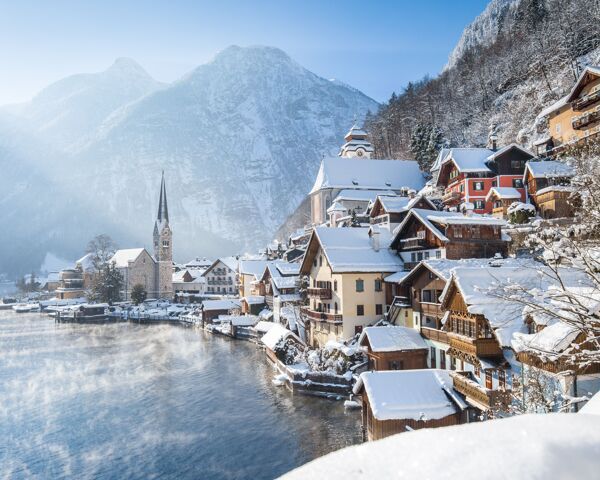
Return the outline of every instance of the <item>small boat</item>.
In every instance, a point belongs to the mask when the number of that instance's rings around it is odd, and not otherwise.
[[[39,304],[29,303],[31,304],[18,304],[13,306],[12,309],[17,313],[26,313],[36,311],[40,310],[39,309]]]

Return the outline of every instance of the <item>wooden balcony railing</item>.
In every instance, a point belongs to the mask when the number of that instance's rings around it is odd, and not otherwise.
[[[331,299],[332,297],[332,292],[331,288],[308,288],[307,290],[307,294],[309,298],[327,299]]]
[[[424,248],[428,246],[427,242],[425,238],[411,237],[413,238],[400,239],[400,246],[403,250],[407,249],[420,248]]]
[[[447,332],[440,330],[435,329],[426,327],[421,327],[421,334],[426,338],[430,340],[435,341],[442,343],[448,344],[449,342]]]
[[[485,409],[496,408],[504,408],[510,403],[511,391],[507,389],[503,390],[490,390],[480,385],[466,376],[466,372],[452,372],[451,375],[453,378],[453,389],[466,396],[467,400],[473,401]]]
[[[442,202],[445,204],[450,204],[457,203],[461,200],[462,196],[461,192],[452,190],[446,193],[442,196]]]
[[[476,339],[452,332],[448,332],[449,342],[450,346],[467,354],[479,357],[498,357],[502,356],[502,350],[495,338],[478,338]]]
[[[600,90],[589,94],[582,97],[578,99],[572,103],[573,110],[578,111],[595,102],[600,101]]]
[[[584,114],[576,118],[572,121],[572,125],[574,129],[582,129],[588,125],[592,123],[600,120],[600,110],[595,110],[597,111],[592,111]]]
[[[304,306],[305,307],[301,307],[301,315],[307,319],[339,324],[337,323],[342,323],[343,319],[342,315],[316,311],[312,310],[308,307]]]

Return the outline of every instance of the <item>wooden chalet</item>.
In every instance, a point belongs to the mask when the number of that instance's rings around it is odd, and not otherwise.
[[[515,202],[520,202],[522,198],[522,194],[517,189],[510,187],[493,187],[488,193],[485,200],[492,203],[492,214],[494,217],[506,219],[508,216],[507,212],[509,207]]]
[[[206,300],[202,302],[202,319],[203,323],[210,323],[221,315],[230,315],[240,311],[240,303],[236,300],[223,299],[225,300]]]
[[[368,441],[378,440],[398,433],[425,428],[433,428],[461,424],[469,421],[469,407],[460,394],[452,388],[452,379],[448,371],[433,369],[423,369],[421,370],[386,371],[363,372],[354,388],[354,393],[362,396],[362,415],[363,435]]]
[[[572,217],[578,204],[578,200],[572,196],[574,191],[570,184],[575,172],[574,168],[560,161],[547,160],[549,161],[531,161],[527,163],[524,175],[524,181],[531,203],[535,205],[540,215],[544,218],[551,218]]]
[[[510,237],[503,235],[501,228],[506,224],[503,220],[479,215],[465,215],[453,212],[444,212],[416,209],[411,209],[404,220],[395,231],[395,235],[391,243],[391,248],[396,250],[407,268],[413,268],[419,261],[434,258],[460,259],[465,258],[489,258],[497,254],[506,255]]]
[[[421,369],[427,368],[428,346],[416,329],[400,326],[383,326],[379,327],[365,327],[359,338],[359,344],[365,348],[369,361],[368,369],[377,371],[388,370],[398,370]]]
[[[396,226],[402,222],[410,209],[415,208],[426,210],[437,210],[436,206],[426,197],[420,195],[400,196],[378,195],[369,211],[370,221],[371,224],[379,224],[388,225],[391,227]]]

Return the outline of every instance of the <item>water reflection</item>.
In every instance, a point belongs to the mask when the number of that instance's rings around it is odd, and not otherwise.
[[[294,396],[270,384],[274,373],[254,345],[212,336],[194,330],[174,327],[119,324],[100,326],[56,324],[47,317],[0,312],[0,449],[0,478],[204,478],[208,479],[271,478],[325,453],[359,441],[359,417],[355,412],[346,415],[340,403],[303,396]]]

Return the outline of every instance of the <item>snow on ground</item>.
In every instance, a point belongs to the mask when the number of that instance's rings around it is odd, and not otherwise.
[[[566,414],[526,415],[511,418],[436,429],[426,429],[398,434],[376,442],[371,442],[343,449],[320,458],[288,473],[281,478],[288,480],[314,478],[333,480],[374,479],[474,479],[498,480],[513,479],[528,480],[548,479],[597,478],[600,467],[600,416],[581,414]]]

